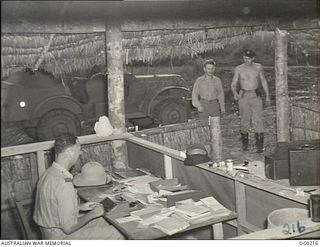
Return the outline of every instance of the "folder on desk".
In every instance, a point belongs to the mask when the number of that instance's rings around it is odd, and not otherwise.
[[[204,193],[202,191],[194,190],[184,190],[182,191],[174,192],[168,195],[167,198],[167,207],[170,207],[175,205],[175,203],[182,200],[191,199],[195,201],[199,201],[200,199],[204,197]]]
[[[107,214],[118,215],[125,216],[130,214],[129,211],[129,202],[125,201],[121,201],[113,199],[109,197],[107,197],[100,203],[103,205],[104,209]]]

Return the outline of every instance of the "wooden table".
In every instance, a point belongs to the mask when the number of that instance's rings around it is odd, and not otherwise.
[[[146,239],[155,239],[166,238],[170,237],[170,236],[155,228],[149,226],[148,228],[137,228],[139,221],[133,221],[119,224],[116,220],[119,216],[110,215],[106,213],[104,216],[104,218],[120,231],[124,235],[129,239],[139,240]],[[228,221],[232,220],[237,219],[237,213],[230,211],[230,215],[220,216],[214,217],[204,222],[196,224],[191,225],[187,228],[175,234],[174,235],[205,227],[212,226],[213,232],[213,239],[223,239],[223,228],[222,223]],[[86,201],[101,202],[104,194],[112,194],[113,190],[113,186],[96,186],[98,187],[84,188],[77,188],[79,197]]]
[[[105,215],[105,218],[123,234],[129,239],[136,240],[148,240],[166,238],[170,237],[170,236],[155,228],[149,226],[148,228],[137,228],[139,221],[133,221],[119,224],[116,220],[116,217],[109,215]],[[172,235],[172,236],[193,230],[194,229],[198,229],[204,227],[212,226],[213,232],[213,239],[223,239],[223,228],[222,223],[227,221],[236,219],[238,215],[230,210],[230,214],[225,216],[218,216],[204,222],[192,225],[185,229],[177,233]]]

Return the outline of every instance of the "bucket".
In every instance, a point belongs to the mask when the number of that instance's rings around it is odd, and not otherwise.
[[[275,210],[269,214],[267,219],[268,227],[268,228],[272,228],[278,226],[285,225],[283,224],[294,222],[298,220],[302,220],[308,218],[308,211],[307,209],[295,208],[283,208],[281,209]]]

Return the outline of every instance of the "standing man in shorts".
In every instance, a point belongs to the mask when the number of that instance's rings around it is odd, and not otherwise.
[[[261,97],[257,95],[256,91],[259,86],[259,80],[266,95],[266,105],[270,105],[270,98],[267,81],[264,75],[263,68],[261,64],[253,62],[256,56],[255,51],[249,50],[245,50],[243,53],[243,57],[244,63],[236,67],[234,73],[233,79],[231,84],[231,88],[234,96],[234,99],[238,101],[241,121],[240,131],[241,133],[243,150],[248,152],[248,143],[249,145],[248,133],[251,127],[251,123],[254,130],[255,134],[257,153],[262,153],[263,151],[264,132],[263,119],[263,105]],[[240,81],[240,90],[238,94],[237,90],[237,85]]]
[[[222,85],[220,78],[214,75],[215,68],[216,64],[213,59],[209,59],[204,62],[203,67],[205,74],[197,79],[193,87],[192,94],[192,105],[197,108],[199,115],[200,119],[207,120],[209,116],[219,116],[225,113],[224,91]]]

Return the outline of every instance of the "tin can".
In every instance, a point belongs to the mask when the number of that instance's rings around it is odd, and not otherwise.
[[[225,162],[223,161],[219,161],[218,163],[218,167],[222,167],[221,168],[225,167]]]
[[[226,161],[227,171],[232,171],[233,169],[233,160],[231,159],[227,159]]]
[[[310,197],[310,212],[311,220],[314,222],[320,222],[320,194],[312,194]]]

